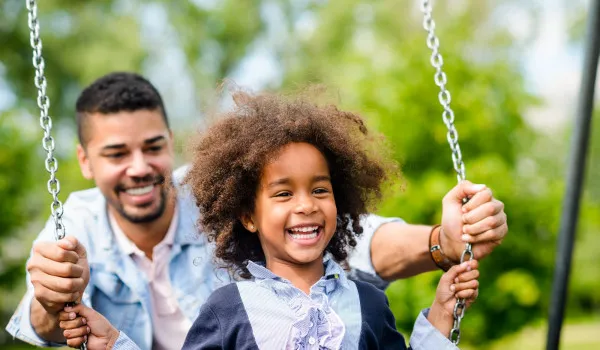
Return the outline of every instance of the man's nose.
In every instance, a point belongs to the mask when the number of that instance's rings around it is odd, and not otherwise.
[[[152,168],[146,159],[142,152],[134,152],[132,156],[131,162],[128,167],[127,171],[127,175],[131,177],[144,177],[152,173]]]

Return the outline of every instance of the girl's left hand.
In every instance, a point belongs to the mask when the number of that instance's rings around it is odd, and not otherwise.
[[[448,336],[453,326],[454,318],[454,308],[458,298],[465,299],[466,304],[464,308],[467,308],[477,299],[479,283],[477,279],[479,276],[478,261],[473,259],[465,262],[459,265],[455,265],[442,275],[436,291],[436,296],[429,313],[428,320],[441,332],[445,335]]]

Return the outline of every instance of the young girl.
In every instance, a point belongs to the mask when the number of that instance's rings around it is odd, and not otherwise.
[[[382,151],[367,135],[367,130],[360,116],[331,107],[320,107],[302,100],[288,101],[280,97],[236,94],[236,108],[203,134],[194,148],[194,160],[186,179],[201,211],[201,226],[215,244],[215,255],[240,281],[216,290],[203,306],[186,339],[183,349],[406,349],[405,339],[396,331],[395,320],[384,293],[369,284],[348,279],[341,265],[347,257],[347,250],[356,245],[355,235],[360,233],[359,216],[367,213],[369,203],[381,196],[380,187],[395,168],[377,156]],[[452,268],[442,276],[432,307],[419,314],[409,343],[413,349],[456,349],[448,339],[453,323],[453,309],[457,298],[466,298],[469,305],[477,296],[478,263],[474,260]],[[88,348],[130,346],[131,342],[92,310],[80,305],[59,316],[66,321],[78,313],[87,319]]]

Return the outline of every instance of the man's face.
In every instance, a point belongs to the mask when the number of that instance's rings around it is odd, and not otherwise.
[[[171,174],[174,161],[172,134],[165,124],[160,110],[139,110],[134,112],[124,111],[108,115],[97,113],[89,115],[86,124],[87,145],[85,149],[79,145],[77,152],[82,173],[85,178],[94,180],[97,186],[106,198],[110,208],[131,222],[141,223],[154,221],[162,215],[165,208],[167,195],[170,184],[165,182],[165,177]]]

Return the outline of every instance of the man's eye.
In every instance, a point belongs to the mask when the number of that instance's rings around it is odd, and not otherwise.
[[[154,152],[156,152],[162,150],[163,147],[161,146],[151,146],[153,147],[149,147],[148,150]]]
[[[120,158],[124,156],[126,154],[122,152],[118,152],[120,153],[114,153],[105,155],[106,157],[111,158]]]

